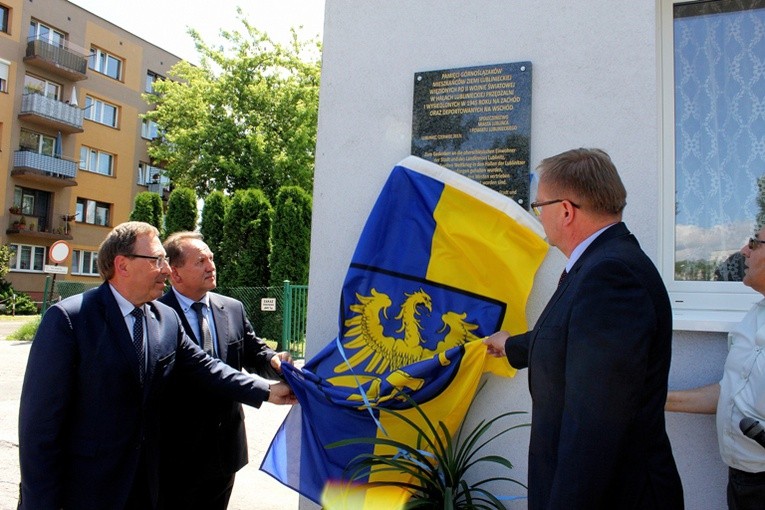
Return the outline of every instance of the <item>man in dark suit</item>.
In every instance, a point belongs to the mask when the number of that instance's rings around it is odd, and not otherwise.
[[[533,400],[528,482],[530,510],[626,509],[658,510],[683,508],[682,488],[665,428],[664,411],[671,354],[672,327],[670,302],[659,273],[621,220],[627,194],[610,157],[598,149],[577,149],[543,160],[539,168],[540,178],[536,202],[530,205],[539,216],[550,244],[560,249],[569,259],[562,280],[531,332],[513,336],[500,331],[484,340],[491,354],[506,357],[515,368],[528,368],[529,388]]]
[[[160,407],[168,378],[177,371],[216,393],[258,407],[264,401],[286,404],[296,401],[288,386],[241,373],[204,353],[184,332],[177,314],[166,305],[152,301],[161,295],[170,269],[156,229],[147,223],[129,222],[116,226],[103,242],[98,253],[99,271],[106,283],[97,288],[62,301],[46,311],[31,347],[22,390],[19,420],[19,440],[21,479],[19,508],[33,510],[149,510],[157,508],[160,441]]]
[[[172,426],[164,428],[161,480],[163,506],[168,510],[226,510],[232,492],[236,472],[249,462],[243,410],[238,402],[194,385],[181,373],[171,381],[166,401],[164,423]],[[178,313],[186,333],[204,348],[206,335],[210,354],[238,370],[243,369],[267,378],[278,379],[282,362],[292,362],[288,352],[276,353],[257,337],[246,315],[244,307],[240,301],[212,292],[217,286],[214,256],[198,232],[179,232],[172,235],[163,243],[171,264],[170,280],[173,288],[158,300],[171,307]]]

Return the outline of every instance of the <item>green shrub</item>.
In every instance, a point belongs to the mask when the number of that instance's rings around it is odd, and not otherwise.
[[[41,320],[41,316],[37,316],[37,317],[24,324],[14,332],[10,333],[7,337],[8,340],[31,341],[34,337],[36,333],[39,326]]]
[[[34,315],[39,313],[37,305],[28,295],[22,292],[15,291],[9,282],[5,281],[0,281],[0,304],[4,305],[2,314],[9,315]]]

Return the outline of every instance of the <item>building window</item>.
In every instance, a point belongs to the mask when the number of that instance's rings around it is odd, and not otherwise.
[[[75,221],[97,225],[106,226],[110,226],[110,204],[82,198],[78,198],[76,204]]]
[[[40,40],[59,47],[65,47],[66,39],[66,35],[63,33],[34,19],[31,20],[28,35],[28,40]]]
[[[114,155],[109,153],[105,152],[82,145],[80,153],[80,159],[79,168],[85,170],[109,176],[112,176],[114,172]]]
[[[34,271],[41,272],[44,266],[47,248],[43,246],[16,244],[10,244],[11,258],[10,257],[9,267],[11,271],[21,271],[30,272]]]
[[[61,94],[62,86],[54,82],[41,78],[32,75],[26,74],[24,80],[24,93],[29,95],[33,93],[43,95],[48,98],[60,101],[61,99]]]
[[[158,133],[157,124],[153,121],[146,119],[142,119],[142,132],[141,134],[142,138],[151,140],[157,137]]]
[[[71,270],[72,274],[86,275],[91,276],[98,276],[99,274],[97,264],[97,252],[81,250],[73,250],[72,255],[72,261]]]
[[[91,47],[88,65],[89,68],[95,71],[108,76],[117,80],[121,80],[122,74],[123,60],[104,51],[95,47]]]
[[[20,214],[25,216],[25,220],[28,224],[34,222],[37,226],[39,231],[44,231],[48,229],[50,225],[49,219],[51,214],[50,207],[52,203],[52,193],[45,191],[25,187],[15,186],[14,191],[13,206],[20,210]]]
[[[157,80],[164,79],[164,77],[148,69],[145,82],[145,92],[150,93],[154,93],[154,84]]]
[[[21,129],[19,145],[21,149],[53,157],[55,152],[55,138],[51,136],[46,135],[26,129]]]
[[[663,31],[663,123],[666,136],[663,146],[663,178],[662,271],[676,309],[732,311],[747,310],[758,295],[740,283],[743,276],[743,262],[739,250],[748,239],[765,221],[765,109],[765,71],[761,63],[765,41],[765,0],[686,2],[663,0],[662,9]]]
[[[142,185],[158,184],[163,188],[169,188],[170,180],[163,169],[144,162],[140,162],[138,168],[137,184]]]
[[[4,5],[0,5],[0,32],[9,33],[9,27],[10,9]]]
[[[8,93],[8,84],[9,76],[10,62],[2,59],[0,59],[0,92]]]
[[[86,96],[86,102],[84,115],[87,119],[116,128],[118,123],[118,118],[119,108],[115,105],[94,98],[90,96]]]

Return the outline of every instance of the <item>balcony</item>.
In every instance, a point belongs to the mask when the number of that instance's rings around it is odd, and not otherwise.
[[[11,171],[12,176],[21,180],[61,187],[74,186],[78,185],[75,179],[77,172],[77,162],[29,151],[21,150],[14,152],[13,167]]]
[[[84,52],[73,51],[68,45],[64,46],[54,45],[47,41],[39,39],[33,39],[28,42],[26,50],[26,54],[23,60],[27,63],[49,71],[70,81],[78,81],[86,79],[87,62],[87,58]]]
[[[19,120],[23,120],[56,130],[60,131],[65,134],[78,133],[83,132],[83,110],[75,106],[35,93],[29,93],[22,96],[21,110],[18,116]]]
[[[53,228],[52,224],[48,218],[17,214],[11,213],[10,216],[8,229],[6,231],[6,235],[23,236],[32,238],[58,240],[70,240],[73,238],[71,234],[71,228],[68,223],[64,224],[63,222],[57,227]]]

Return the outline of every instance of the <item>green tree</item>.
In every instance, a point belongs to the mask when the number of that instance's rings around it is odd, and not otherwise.
[[[0,279],[1,281],[10,270],[9,264],[11,257],[11,251],[8,245],[0,245]]]
[[[257,189],[236,190],[232,198],[230,206],[226,209],[224,224],[224,237],[222,251],[228,259],[221,273],[221,284],[226,287],[243,286],[266,286],[269,281],[269,272],[268,263],[270,251],[270,233],[273,210],[264,192]]]
[[[153,94],[146,94],[145,99],[154,109],[143,116],[157,123],[161,136],[153,140],[149,149],[150,156],[161,164],[175,185],[193,187],[201,197],[216,189],[232,193],[239,189],[258,188],[272,200],[281,185],[296,185],[312,190],[317,123],[320,64],[320,44],[317,40],[299,41],[294,29],[289,45],[278,44],[248,23],[238,10],[244,33],[220,31],[224,44],[217,49],[203,42],[197,31],[189,30],[201,59],[199,66],[182,61],[172,68],[166,80],[156,81]]]
[[[176,187],[170,194],[168,199],[167,210],[165,218],[165,235],[181,231],[193,231],[196,229],[198,216],[197,207],[197,196],[194,190],[190,188]]]
[[[216,256],[216,265],[220,265],[224,263],[225,257],[222,257],[222,244],[224,236],[224,227],[225,213],[230,199],[222,191],[216,190],[211,193],[205,198],[201,216],[201,222],[200,231],[203,236],[206,243]]]
[[[279,189],[274,204],[274,220],[272,224],[271,240],[272,248],[270,261],[271,281],[271,286],[280,286],[285,279],[297,284],[307,284],[310,252],[310,233],[312,202],[311,196],[304,190],[297,186],[285,186]]]
[[[163,206],[162,199],[159,194],[147,191],[138,193],[134,200],[134,207],[129,217],[130,221],[142,221],[151,224],[161,231],[163,227]]]

